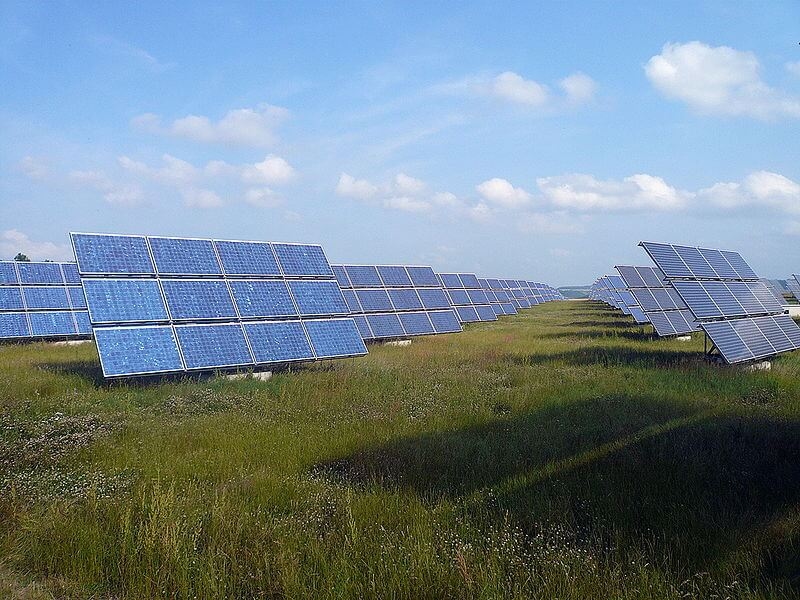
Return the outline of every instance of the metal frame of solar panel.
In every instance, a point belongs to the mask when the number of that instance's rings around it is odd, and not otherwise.
[[[485,290],[482,289],[476,275],[472,273],[438,273],[437,276],[455,311],[461,324],[497,320],[497,315]]]
[[[85,339],[91,337],[91,330],[83,291],[75,263],[63,262],[0,261],[0,341],[24,341],[36,339]]]
[[[615,267],[658,335],[662,337],[688,334],[699,329],[693,315],[681,297],[664,279],[663,273],[658,268],[643,266],[626,266],[622,265]]]
[[[706,352],[710,355],[717,353],[729,364],[758,360],[784,352],[800,348],[800,328],[784,311],[783,307],[738,252],[650,242],[639,243],[661,270],[665,277],[685,302],[706,335]]]
[[[360,356],[368,353],[320,245],[130,235],[70,233],[105,378],[204,371],[253,369],[333,358]]]
[[[787,280],[787,286],[795,298],[800,302],[800,276],[794,275]]]
[[[407,338],[418,336],[461,332],[462,328],[457,316],[431,267],[414,265],[332,265],[335,276],[364,341],[382,341]]]

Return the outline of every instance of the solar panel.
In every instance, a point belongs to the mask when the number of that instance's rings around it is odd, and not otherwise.
[[[497,320],[497,316],[493,309],[491,305],[477,305],[475,309],[478,316],[481,321],[493,321]]]
[[[333,277],[333,273],[321,247],[317,245],[274,243],[273,247],[284,276],[291,277],[299,276],[318,277]]]
[[[358,289],[355,293],[360,304],[364,312],[372,312],[393,311],[394,307],[392,304],[387,290],[383,289]]]
[[[444,291],[440,288],[418,288],[417,292],[424,308],[429,309],[443,309],[450,308],[451,305]]]
[[[72,270],[75,263],[4,261],[0,261],[0,339],[18,340],[38,338],[78,338],[87,336],[87,332],[77,329],[76,318],[85,313],[86,306],[81,287],[73,284]]]
[[[402,325],[397,313],[384,313],[382,314],[370,314],[366,315],[367,322],[376,339],[385,339],[390,338],[405,337],[406,333]]]
[[[411,287],[413,284],[405,268],[401,266],[377,266],[377,269],[382,280],[384,286],[390,287],[395,286]]]
[[[148,241],[157,271],[161,275],[186,275],[190,276],[203,275],[222,275],[222,270],[212,240],[205,239],[172,238],[162,237],[149,237]]]
[[[455,309],[459,319],[462,323],[480,322],[480,318],[477,313],[476,308],[472,306],[456,306]]]
[[[696,319],[712,343],[712,352],[717,350],[726,362],[733,363],[760,359],[800,347],[793,339],[800,341],[800,328],[790,319],[786,320],[783,306],[766,284],[759,279],[738,252],[642,242],[640,243],[664,273],[672,288],[678,293],[688,309],[678,311],[687,321]]]
[[[430,319],[434,328],[437,333],[447,333],[460,332],[462,329],[459,321],[455,314],[452,310],[448,310],[444,311],[432,311],[428,313]]]
[[[406,269],[415,287],[440,287],[440,283],[432,268],[428,266],[408,266]]]
[[[344,265],[343,268],[348,277],[352,287],[377,287],[379,288],[383,286],[383,282],[378,271],[376,266],[356,265]]]
[[[422,309],[423,305],[415,289],[389,289],[388,293],[392,303],[397,310],[413,310]]]
[[[402,326],[408,335],[428,335],[436,333],[433,325],[427,313],[425,312],[407,312],[405,313],[398,313]]]
[[[311,245],[182,238],[72,234],[88,310],[87,319],[75,317],[72,325],[80,330],[87,328],[90,314],[105,377],[130,376],[183,371],[242,368],[288,362],[360,355],[367,353],[347,305],[320,246]]]

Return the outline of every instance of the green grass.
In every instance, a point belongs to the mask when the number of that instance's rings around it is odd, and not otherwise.
[[[497,323],[469,326],[463,334],[415,340],[410,348],[373,346],[368,357],[322,364],[276,375],[269,382],[186,379],[135,384],[103,383],[94,346],[58,347],[39,344],[0,347],[0,595],[17,598],[790,598],[800,595],[800,353],[778,357],[769,373],[717,367],[703,361],[700,335],[689,342],[656,339],[610,310],[584,301],[543,305]]]

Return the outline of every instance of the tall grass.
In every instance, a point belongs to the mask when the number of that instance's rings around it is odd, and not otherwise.
[[[717,367],[703,361],[701,337],[685,342],[658,339],[609,310],[583,301],[547,304],[496,323],[469,326],[463,334],[415,340],[409,348],[373,346],[368,357],[313,366],[277,375],[268,382],[188,379],[110,385],[101,380],[94,347],[4,346],[0,350],[0,592],[16,597],[113,598],[787,598],[800,596],[800,355],[780,356],[769,373]]]

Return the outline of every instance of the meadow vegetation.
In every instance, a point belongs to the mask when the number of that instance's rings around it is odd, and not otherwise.
[[[769,373],[714,366],[703,359],[700,333],[690,342],[658,339],[607,307],[585,302],[554,302],[496,322],[468,326],[463,334],[418,339],[409,347],[372,346],[368,357],[313,365],[277,374],[268,382],[230,381],[219,377],[159,379],[136,383],[104,383],[94,346],[8,345],[0,347],[0,596],[15,598],[563,598],[800,598],[800,352],[778,357]]]

